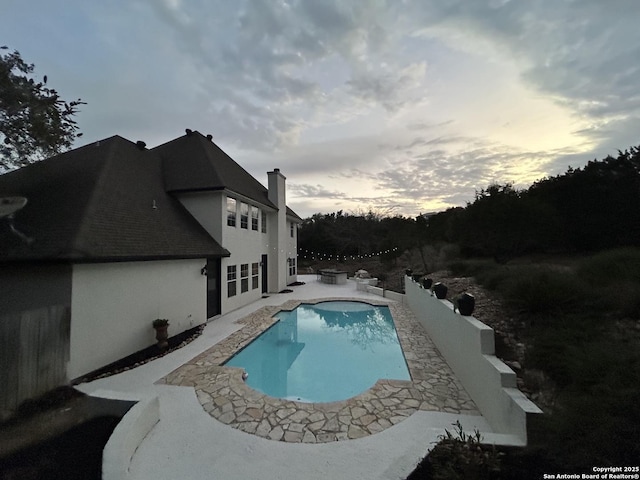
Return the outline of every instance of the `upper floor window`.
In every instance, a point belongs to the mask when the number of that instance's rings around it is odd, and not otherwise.
[[[261,231],[262,233],[266,233],[267,231],[267,216],[265,211],[263,209],[261,212]]]
[[[231,197],[227,197],[227,225],[235,227],[236,225],[236,213],[237,203],[236,199]]]
[[[290,234],[291,238],[294,238],[295,234],[295,226],[294,222],[290,222]]]
[[[249,205],[243,202],[241,202],[241,210],[240,214],[241,220],[241,228],[246,229],[248,228]]]
[[[251,220],[252,230],[254,231],[258,231],[258,224],[259,210],[256,206],[251,206]]]

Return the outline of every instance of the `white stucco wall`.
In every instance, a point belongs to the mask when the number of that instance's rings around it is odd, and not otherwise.
[[[261,215],[275,215],[275,213],[268,213],[265,208],[242,197],[229,193],[228,195],[237,200],[236,227],[228,226],[226,222],[226,210],[222,230],[222,245],[231,253],[230,257],[221,259],[221,297],[222,313],[226,313],[241,307],[259,299],[262,295],[262,266],[259,267],[258,280],[258,288],[252,289],[252,263],[261,263],[262,255],[268,253],[269,227],[267,223],[267,233],[262,233],[261,226],[261,217],[258,223],[258,230],[252,230],[251,217],[251,210],[249,210],[249,216],[247,228],[241,228],[240,210],[241,202],[249,205],[258,207],[261,211]],[[227,277],[227,269],[228,265],[235,265],[237,274],[236,281],[236,295],[228,298]],[[248,264],[249,270],[249,291],[241,293],[241,264]],[[224,203],[226,209],[226,199]]]
[[[221,259],[221,310],[223,314],[241,307],[259,299],[262,295],[262,264],[259,268],[259,282],[257,290],[252,288],[251,273],[251,264],[262,262],[262,255],[268,255],[268,279],[267,292],[274,293],[286,288],[286,285],[297,280],[297,275],[289,275],[288,258],[297,258],[297,226],[294,238],[290,237],[289,222],[286,217],[286,190],[285,178],[280,172],[269,172],[269,199],[280,207],[278,211],[231,191],[202,192],[179,194],[179,200],[202,226],[225,248],[231,253],[230,257]],[[241,228],[241,203],[260,209],[260,214],[257,231],[252,229],[251,210],[250,208],[247,228]],[[228,297],[227,266],[236,265],[236,296]],[[227,226],[227,196],[236,199],[236,226]],[[249,264],[249,291],[241,292],[241,264]],[[266,216],[267,233],[262,232],[262,215]]]
[[[471,316],[464,316],[453,312],[452,302],[437,299],[409,277],[405,277],[405,298],[407,303],[425,329],[495,432],[516,437],[524,445],[527,440],[527,416],[543,412],[516,388],[516,374],[494,355],[494,330]]]
[[[207,231],[218,243],[224,246],[223,239],[223,229],[226,225],[226,195],[222,192],[216,191],[212,192],[207,191],[203,192],[199,192],[181,193],[177,198],[189,212]]]
[[[74,265],[72,278],[70,361],[68,367],[68,377],[73,379],[155,344],[155,332],[150,323],[157,318],[166,318],[170,320],[169,335],[172,336],[206,322],[206,277],[199,272],[205,263],[204,259],[181,260]]]

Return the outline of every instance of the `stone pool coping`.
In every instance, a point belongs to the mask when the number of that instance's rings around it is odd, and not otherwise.
[[[481,415],[474,403],[455,376],[409,308],[401,304],[358,298],[330,297],[307,300],[290,300],[279,306],[265,306],[236,322],[242,324],[242,328],[156,382],[162,384],[194,387],[198,399],[206,412],[219,421],[239,430],[273,440],[302,443],[321,443],[359,438],[379,432],[404,420],[418,410],[447,412],[456,414]],[[379,380],[373,387],[350,399],[327,403],[306,403],[270,397],[247,386],[242,377],[243,369],[221,365],[277,321],[273,316],[280,311],[291,311],[301,304],[314,304],[326,301],[353,301],[389,307],[411,376],[411,381]]]

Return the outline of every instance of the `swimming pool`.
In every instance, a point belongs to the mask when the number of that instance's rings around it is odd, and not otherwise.
[[[410,376],[388,307],[352,301],[332,301],[313,304],[302,304],[290,312],[281,312],[276,315],[277,322],[229,360],[225,365],[244,368],[248,375],[246,382],[249,386],[270,396],[305,402],[329,402],[342,400],[355,396],[373,386],[378,379],[411,380]]]

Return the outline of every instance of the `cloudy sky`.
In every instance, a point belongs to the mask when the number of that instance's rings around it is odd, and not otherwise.
[[[554,175],[640,143],[640,0],[115,0],[104,2],[81,0],[0,0],[0,44],[16,50],[68,100],[79,98],[87,102],[77,119],[84,134],[77,146],[117,134],[134,141],[143,139],[150,148],[184,134],[185,127],[212,134],[216,143],[259,180],[266,183],[266,171],[278,167],[287,177],[289,205],[304,218],[318,212],[371,210],[408,216],[472,202],[475,192],[493,182],[510,182],[523,189],[544,176]]]

